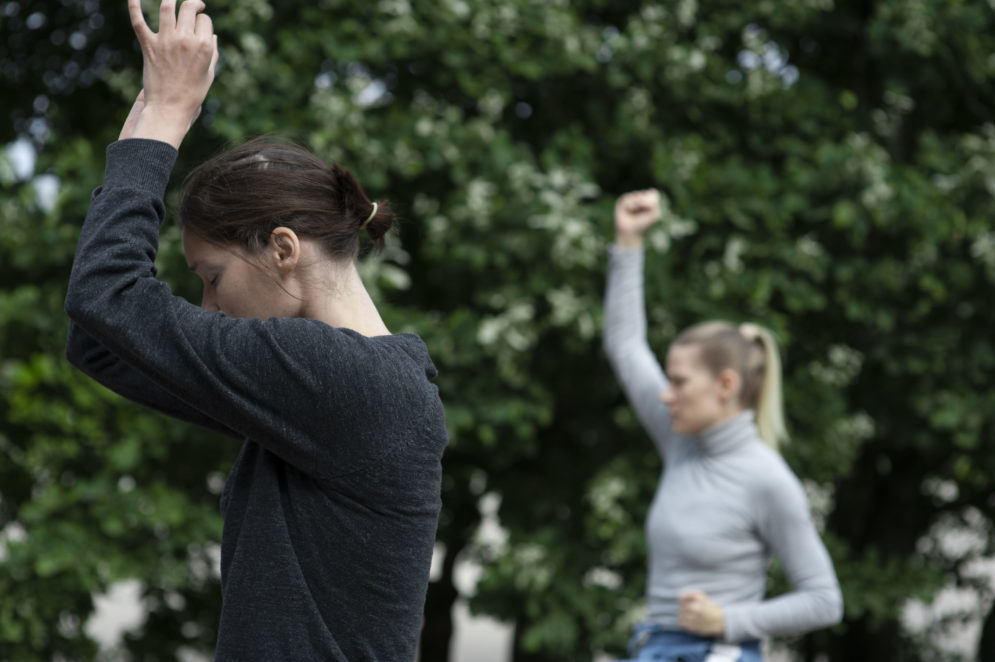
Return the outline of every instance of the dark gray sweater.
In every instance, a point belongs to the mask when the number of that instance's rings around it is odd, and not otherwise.
[[[370,338],[311,319],[237,319],[205,311],[175,295],[156,276],[154,265],[165,190],[177,152],[167,144],[149,140],[123,140],[108,147],[104,185],[97,189],[81,233],[65,306],[72,322],[67,347],[68,360],[95,379],[131,399],[175,417],[245,440],[223,492],[222,579],[223,601],[216,660],[263,660],[408,661],[414,659],[440,506],[441,457],[448,440],[438,389],[430,382],[437,374],[421,339],[410,333]]]

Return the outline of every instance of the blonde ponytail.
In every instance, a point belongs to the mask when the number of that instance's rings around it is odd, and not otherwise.
[[[773,335],[769,330],[754,324],[747,323],[739,326],[739,332],[750,344],[752,349],[748,361],[748,370],[757,383],[752,397],[748,396],[751,405],[755,408],[757,425],[760,436],[773,450],[778,450],[779,445],[789,440],[784,419],[782,390],[781,367],[778,348]]]

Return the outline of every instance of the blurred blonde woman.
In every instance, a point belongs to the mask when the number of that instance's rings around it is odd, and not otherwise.
[[[663,457],[664,467],[646,523],[649,558],[646,622],[637,626],[629,648],[630,659],[641,660],[760,662],[762,640],[766,637],[797,634],[838,623],[842,616],[842,598],[832,562],[812,522],[808,504],[799,481],[776,450],[786,437],[781,401],[781,369],[773,334],[758,325],[709,321],[687,328],[671,343],[663,370],[647,343],[643,289],[643,232],[660,218],[659,193],[653,189],[621,195],[615,207],[616,242],[611,250],[605,305],[604,348],[633,409]],[[767,570],[772,553],[779,558],[794,590],[776,598],[764,599]]]

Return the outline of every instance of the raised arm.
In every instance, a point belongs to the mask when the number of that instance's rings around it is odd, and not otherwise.
[[[841,620],[843,604],[841,592],[831,559],[814,525],[803,488],[785,464],[782,471],[777,471],[765,481],[763,514],[760,521],[760,535],[780,560],[792,587],[791,592],[756,604],[727,606],[724,610],[725,637],[729,642],[797,634],[834,625]]]
[[[169,33],[166,27],[173,3],[166,0],[159,35],[139,34],[146,52],[146,94],[136,103],[122,133],[125,138],[108,147],[104,183],[95,195],[81,231],[66,298],[66,311],[75,326],[67,351],[84,369],[129,397],[182,418],[242,437],[250,437],[295,466],[317,475],[344,473],[385,452],[386,435],[379,434],[375,413],[390,410],[391,399],[400,395],[364,391],[365,378],[403,385],[412,363],[402,355],[384,356],[386,350],[366,337],[310,319],[236,319],[204,310],[172,294],[168,286],[156,278],[154,263],[158,245],[158,228],[165,212],[163,198],[176,155],[175,138],[185,132],[207,88],[194,88],[213,64],[213,40],[198,34],[194,48],[188,42],[204,24],[194,13],[201,0],[187,0]],[[189,95],[183,103],[163,91],[170,74],[190,83]],[[368,425],[368,438],[355,439],[355,419],[376,421]],[[353,440],[353,444],[327,444],[329,438]]]
[[[611,249],[604,308],[603,346],[616,375],[639,419],[656,444],[661,453],[665,453],[673,435],[667,410],[659,398],[667,383],[663,370],[648,344],[643,287],[644,252],[642,246],[642,237],[647,228],[659,219],[659,194],[654,190],[633,192],[620,197],[615,208],[616,242]]]

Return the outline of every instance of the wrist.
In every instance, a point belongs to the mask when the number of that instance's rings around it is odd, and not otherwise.
[[[169,144],[178,149],[190,126],[189,118],[190,114],[180,110],[146,106],[138,117],[134,130],[130,137],[158,140]]]
[[[615,244],[618,248],[631,249],[641,248],[643,244],[643,238],[642,234],[634,233],[616,233]]]
[[[721,638],[725,637],[725,617],[723,609],[721,607],[717,607],[715,622],[715,629],[714,636]]]

